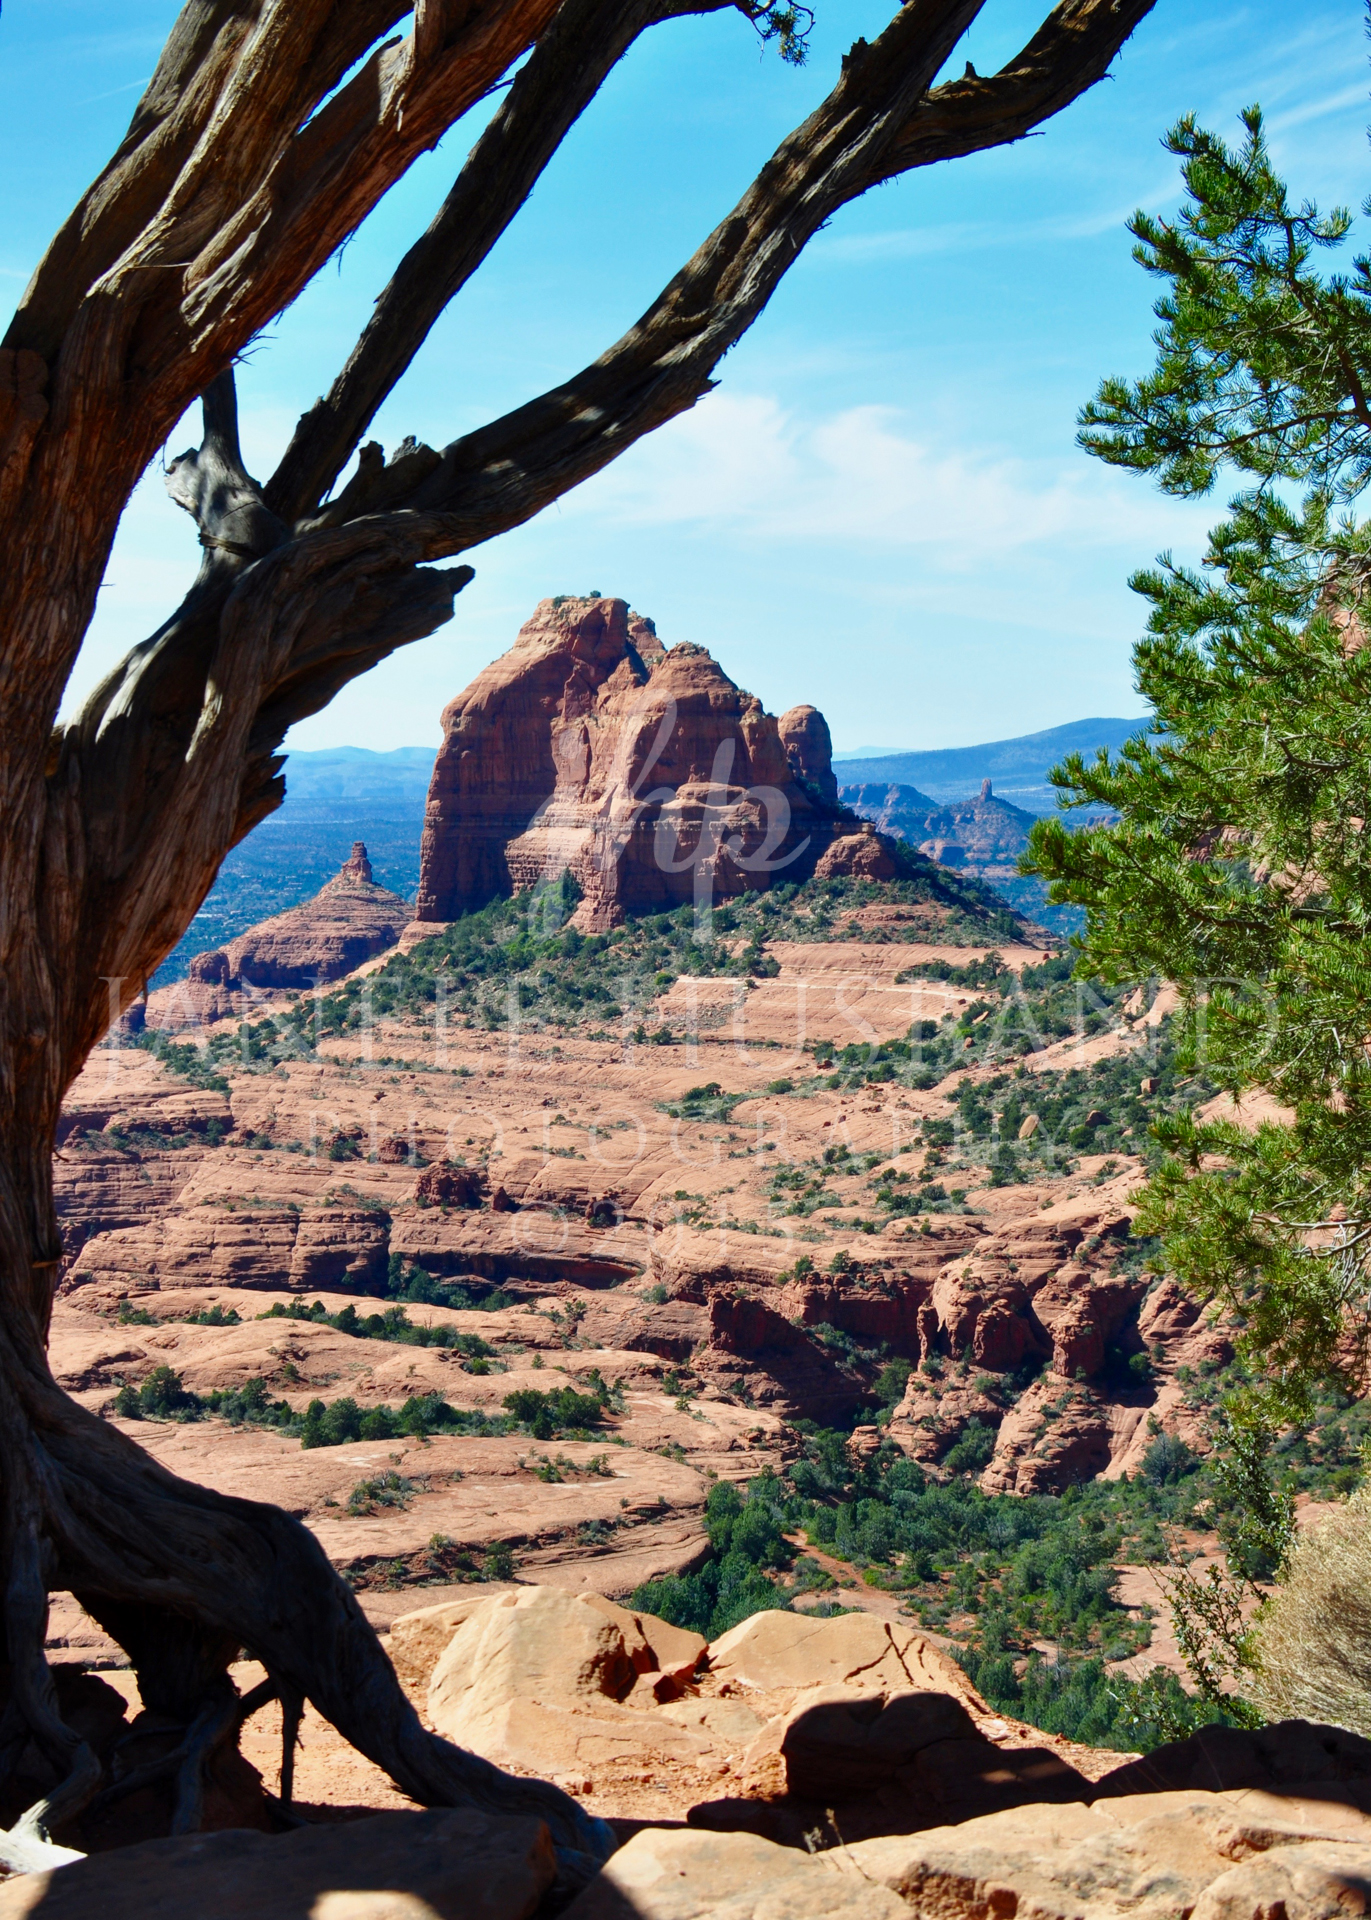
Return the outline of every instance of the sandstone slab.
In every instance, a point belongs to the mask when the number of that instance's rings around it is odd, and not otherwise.
[[[961,1669],[921,1634],[866,1614],[852,1613],[825,1620],[778,1612],[757,1613],[710,1645],[709,1656],[712,1671],[743,1686],[763,1691],[835,1685],[893,1694],[903,1690],[939,1692],[986,1710]]]
[[[698,1669],[708,1649],[703,1637],[650,1615],[632,1612],[597,1594],[588,1592],[581,1603],[618,1630],[635,1675],[622,1691],[629,1692],[637,1679],[647,1674],[682,1686]],[[390,1628],[389,1655],[405,1684],[427,1689],[437,1664],[461,1626],[492,1599],[490,1594],[479,1591],[395,1617]],[[558,1617],[563,1617],[563,1589],[553,1607]],[[579,1626],[583,1615],[577,1611],[570,1616]],[[592,1691],[598,1694],[605,1690],[597,1684]],[[581,1684],[572,1679],[573,1691]]]
[[[594,1594],[571,1594],[553,1587],[527,1587],[494,1597],[460,1622],[433,1670],[427,1697],[429,1718],[440,1733],[495,1762],[567,1778],[605,1764],[649,1765],[664,1759],[698,1764],[714,1745],[703,1733],[665,1717],[622,1706],[642,1674],[657,1670],[657,1658],[636,1616]]]
[[[16,1878],[0,1888],[0,1920],[216,1920],[527,1920],[555,1876],[555,1859],[547,1828],[538,1820],[457,1810],[436,1810],[414,1813],[385,1813],[363,1821],[324,1828],[305,1828],[281,1838],[240,1830],[153,1841],[76,1862],[52,1872]]]
[[[1196,1792],[1136,1796],[1089,1806],[1027,1806],[919,1833],[864,1841],[837,1855],[842,1870],[881,1882],[917,1911],[962,1916],[1031,1915],[1040,1920],[1089,1920],[1127,1913],[1141,1920],[1173,1920],[1174,1915],[1200,1911],[1196,1904],[1237,1865],[1277,1850],[1284,1857],[1311,1846],[1311,1859],[1326,1846],[1353,1865],[1365,1863],[1371,1823],[1339,1809],[1334,1832],[1307,1824],[1309,1808],[1270,1796]],[[1252,1920],[1281,1911],[1255,1902],[1222,1908],[1229,1920]]]
[[[567,1909],[567,1920],[734,1920],[908,1920],[903,1900],[880,1883],[841,1872],[828,1857],[810,1857],[748,1834],[712,1834],[648,1829],[634,1836]]]
[[[814,1799],[848,1799],[878,1790],[897,1769],[909,1765],[919,1753],[944,1741],[976,1740],[978,1731],[963,1705],[947,1693],[926,1691],[886,1694],[854,1691],[846,1687],[820,1687],[803,1691],[777,1731],[777,1747],[784,1765],[788,1793]]]
[[[1298,1846],[1278,1846],[1223,1873],[1206,1888],[1196,1903],[1191,1920],[1309,1920],[1346,1920],[1371,1912],[1371,1845],[1351,1845],[1325,1841]]]

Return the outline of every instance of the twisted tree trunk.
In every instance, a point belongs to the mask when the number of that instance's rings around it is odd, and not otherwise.
[[[609,1851],[609,1832],[553,1786],[514,1779],[424,1731],[354,1600],[307,1530],[275,1509],[181,1482],[55,1386],[44,1349],[60,1248],[50,1159],[62,1098],[93,1047],[187,928],[227,852],[285,797],[279,746],[288,728],[393,650],[439,627],[472,569],[433,566],[520,523],[696,401],[812,234],[843,204],[899,172],[1018,138],[1099,79],[1152,0],[1063,0],[1000,74],[935,85],[937,73],[984,0],[908,0],[876,42],[855,44],[835,85],[634,327],[571,381],[439,451],[409,441],[389,460],[360,437],[446,305],[484,259],[607,74],[638,34],[671,17],[734,6],[766,33],[795,34],[795,13],[771,0],[419,0],[407,39],[383,38],[410,9],[399,0],[189,0],[119,151],[49,248],[0,351],[0,1054],[0,1581],[9,1693],[0,1721],[0,1766],[35,1740],[54,1768],[55,1790],[0,1841],[0,1860],[31,1866],[102,1786],[100,1763],[62,1722],[43,1653],[47,1592],[69,1588],[131,1655],[145,1702],[187,1728],[175,1757],[178,1828],[198,1824],[204,1762],[253,1703],[235,1697],[226,1670],[241,1646],[264,1663],[292,1728],[305,1698],[419,1802],[541,1812],[575,1876]],[[431,227],[403,259],[331,393],[303,415],[277,472],[261,487],[244,470],[236,434],[233,357],[295,296],[416,156],[528,55]],[[67,727],[55,721],[130,490],[195,396],[204,396],[203,444],[170,466],[169,489],[195,520],[204,554],[198,578],[176,615],[126,658]],[[330,496],[354,450],[356,472]]]

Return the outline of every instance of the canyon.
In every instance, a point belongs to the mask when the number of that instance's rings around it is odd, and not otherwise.
[[[889,1440],[932,1473],[971,1427],[995,1431],[985,1488],[1026,1494],[1133,1471],[1160,1427],[1202,1446],[1202,1415],[1188,1403],[1183,1377],[1223,1363],[1227,1343],[1171,1281],[1126,1266],[1135,1156],[1075,1155],[1070,1170],[998,1185],[969,1140],[957,1173],[939,1141],[951,1103],[998,1071],[993,1052],[923,1088],[892,1080],[837,1088],[814,1070],[814,1049],[878,1042],[964,1018],[970,992],[909,968],[972,965],[992,951],[887,936],[927,931],[918,910],[876,905],[841,913],[822,939],[769,940],[761,978],[678,978],[653,1001],[653,1029],[612,1038],[560,1023],[500,1034],[469,1022],[395,1018],[272,1060],[220,1057],[217,1086],[189,1086],[151,1051],[115,1034],[71,1090],[55,1172],[66,1249],[51,1338],[57,1377],[93,1408],[168,1365],[197,1393],[259,1381],[294,1407],[346,1393],[363,1409],[436,1393],[456,1409],[495,1412],[511,1390],[577,1387],[593,1371],[623,1394],[616,1468],[648,1476],[664,1451],[680,1462],[657,1501],[607,1508],[594,1482],[554,1487],[512,1467],[528,1446],[511,1439],[436,1438],[421,1449],[518,1480],[519,1500],[492,1515],[443,1476],[401,1516],[335,1519],[336,1480],[372,1458],[299,1455],[297,1441],[216,1421],[140,1425],[139,1438],[192,1477],[287,1499],[353,1575],[415,1555],[435,1531],[478,1558],[496,1544],[619,1592],[699,1561],[703,1498],[713,1475],[742,1480],[795,1451],[794,1420],[854,1427],[853,1446]],[[318,1300],[329,1314],[384,1296],[414,1272],[467,1292],[462,1307],[409,1300],[413,1324],[469,1332],[492,1351],[489,1373],[449,1347],[386,1344],[315,1322],[261,1316]],[[1135,1051],[1143,1067],[1157,1026],[1145,1015],[1029,1053],[1018,1086]],[[876,1225],[871,1188],[902,1172],[911,1184],[963,1181],[953,1198]],[[903,1360],[908,1384],[877,1422],[876,1375]],[[809,1167],[823,1190],[816,1206],[798,1205],[788,1182]],[[1042,948],[998,948],[1008,972],[1041,963]],[[1149,1355],[1145,1382],[1119,1371],[1120,1352]]]
[[[1207,1381],[1233,1357],[1227,1332],[1149,1261],[1131,1233],[1147,1116],[1180,1097],[1165,1051],[1166,993],[1076,1000],[1056,939],[957,871],[920,794],[839,793],[824,716],[804,705],[773,719],[698,646],[670,648],[619,599],[544,601],[513,647],[449,707],[429,798],[418,905],[375,885],[364,841],[316,897],[211,950],[106,1037],[66,1100],[54,1171],[64,1250],[49,1345],[58,1382],[180,1476],[296,1515],[351,1585],[426,1721],[516,1773],[551,1775],[631,1841],[687,1821],[709,1911],[744,1844],[782,1853],[781,1879],[814,1847],[868,1846],[1162,1789],[1129,1774],[1129,1757],[1044,1733],[992,1708],[956,1662],[957,1637],[917,1628],[900,1586],[796,1535],[750,1616],[713,1639],[655,1618],[631,1597],[690,1579],[715,1555],[718,1489],[779,1485],[831,1442],[856,1478],[878,1457],[933,1487],[974,1481],[988,1497],[1055,1495],[1144,1473],[1159,1436],[1197,1456],[1208,1446]],[[47,1639],[60,1684],[108,1745],[150,1737],[126,1656],[70,1595],[54,1596]],[[295,1763],[296,1798],[314,1820],[428,1818],[308,1710]],[[244,1727],[241,1758],[210,1794],[210,1827],[261,1826],[260,1787],[280,1763],[281,1710],[270,1704]],[[1351,1750],[1299,1833],[1351,1845],[1371,1755]],[[1019,826],[989,791],[947,817],[966,865],[1005,856]],[[155,1793],[88,1824],[82,1844],[136,1859],[166,1813]],[[1292,1782],[1245,1748],[1219,1789],[1285,1792]],[[1120,1589],[1140,1647],[1158,1594],[1139,1566]],[[880,1889],[899,1908],[907,1862]],[[243,1692],[262,1677],[246,1659],[233,1672]],[[1168,1759],[1167,1791],[1197,1782]]]

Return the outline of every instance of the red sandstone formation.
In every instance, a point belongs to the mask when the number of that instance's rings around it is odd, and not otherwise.
[[[733,683],[705,649],[687,642],[665,651],[651,622],[631,613],[623,600],[560,598],[542,602],[506,654],[484,670],[447,711],[428,801],[416,919],[437,923],[570,870],[585,895],[579,919],[592,928],[614,925],[627,909],[669,908],[697,897],[697,874],[716,898],[806,876],[822,861],[825,874],[881,868],[880,843],[836,807],[827,725],[813,708],[796,708],[779,722]]]
[[[311,901],[265,921],[229,943],[224,950],[231,976],[260,987],[295,988],[335,980],[397,941],[410,916],[410,906],[402,897],[375,883],[364,843],[356,841],[349,859]]]
[[[837,781],[832,769],[832,745],[829,727],[823,714],[811,705],[803,704],[786,711],[778,722],[779,735],[793,773],[813,786],[821,799],[831,806],[836,806],[838,798]]]
[[[178,1028],[250,1013],[254,991],[300,989],[335,980],[396,943],[410,918],[411,908],[401,896],[375,883],[365,844],[358,840],[338,873],[311,900],[258,924],[221,948],[200,953],[191,960],[186,981],[161,989],[148,998],[147,1026]]]

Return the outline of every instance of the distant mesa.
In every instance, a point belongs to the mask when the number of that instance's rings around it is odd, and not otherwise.
[[[734,683],[704,647],[684,641],[666,650],[653,624],[618,598],[561,596],[541,602],[506,653],[486,668],[447,709],[426,812],[416,920],[439,924],[568,871],[583,891],[577,922],[588,928],[612,927],[629,911],[663,910],[692,899],[700,861],[707,862],[716,899],[819,873],[894,878],[899,860],[891,845],[838,803],[827,722],[813,706],[799,706],[777,719]]]
[[[187,982],[158,990],[148,998],[147,1025],[183,1025],[188,1019],[217,1020],[243,1012],[255,993],[274,990],[296,990],[336,980],[396,944],[412,913],[408,901],[376,883],[365,844],[358,840],[337,874],[310,900],[258,924],[223,947],[197,954],[190,962]]]

